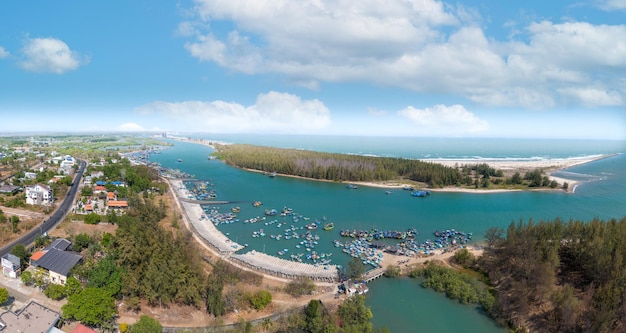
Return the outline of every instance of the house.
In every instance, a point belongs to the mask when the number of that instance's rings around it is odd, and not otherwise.
[[[25,172],[24,174],[24,178],[27,179],[36,179],[37,177],[37,173],[35,172]]]
[[[362,295],[368,292],[369,290],[365,282],[361,282],[350,280],[346,280],[342,286],[347,296],[351,296],[357,294]]]
[[[92,172],[91,175],[92,178],[99,178],[104,177],[104,172],[102,171],[98,171],[96,172]]]
[[[21,311],[16,312],[6,311],[0,315],[0,333],[24,332],[33,333],[47,333],[52,331],[60,318],[60,313],[57,312],[34,301],[30,301]]]
[[[92,183],[92,177],[90,176],[85,176],[83,182],[85,186],[90,186]]]
[[[19,187],[18,186],[8,185],[0,185],[0,194],[9,194],[13,195],[17,193],[19,191]]]
[[[128,202],[126,201],[109,201],[108,200],[107,205],[109,208],[127,208],[128,206]]]
[[[31,266],[40,267],[48,271],[50,282],[57,284],[64,285],[66,282],[71,269],[82,260],[82,256],[77,253],[71,251],[67,251],[71,244],[68,240],[60,238],[56,240],[42,251],[35,252],[31,257]]]
[[[12,278],[16,278],[20,275],[21,271],[21,265],[20,258],[10,253],[8,253],[1,258],[2,270],[4,276],[7,276]]]
[[[108,192],[107,195],[107,200],[110,201],[116,201],[117,199],[117,197],[115,193],[113,192]]]
[[[105,187],[101,185],[97,185],[93,190],[93,192],[94,194],[99,193],[103,193],[107,191]]]
[[[74,328],[71,333],[96,333],[98,332],[80,323]]]
[[[53,200],[53,193],[52,189],[48,186],[41,184],[37,184],[35,185],[26,187],[26,203],[32,205],[48,205],[52,204]]]

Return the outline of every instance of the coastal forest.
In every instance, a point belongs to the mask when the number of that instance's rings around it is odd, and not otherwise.
[[[343,154],[311,151],[307,150],[278,148],[245,144],[214,144],[216,149],[214,155],[228,164],[241,168],[321,180],[353,182],[412,181],[434,188],[449,186],[467,187],[477,189],[501,188],[516,189],[548,188],[555,189],[559,187],[567,191],[567,183],[561,185],[551,179],[540,169],[529,171],[522,175],[518,172],[506,176],[502,170],[496,170],[485,163],[461,165],[455,168],[439,164],[412,159]]]
[[[558,219],[547,222],[511,223],[507,231],[497,228],[489,229],[486,235],[487,248],[475,267],[486,274],[494,289],[496,301],[490,312],[499,322],[516,330],[526,328],[533,332],[626,332],[626,217],[619,220],[604,221],[596,219],[589,222],[575,221],[564,222]]]
[[[402,179],[407,179],[417,182],[425,183],[433,187],[438,187],[457,184],[461,179],[461,175],[458,170],[438,164],[408,159],[330,153],[293,149],[288,149],[242,144],[234,144],[232,145],[216,145],[216,156],[227,164],[243,168],[303,177],[307,178],[337,181],[384,181]]]

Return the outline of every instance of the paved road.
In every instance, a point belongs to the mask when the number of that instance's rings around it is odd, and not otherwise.
[[[4,247],[0,249],[0,257],[10,252],[13,247],[18,244],[22,244],[27,247],[35,241],[36,237],[50,231],[63,220],[66,214],[70,211],[78,190],[80,182],[86,166],[86,162],[81,160],[81,164],[78,172],[75,176],[74,181],[63,202],[49,218],[26,234]]]

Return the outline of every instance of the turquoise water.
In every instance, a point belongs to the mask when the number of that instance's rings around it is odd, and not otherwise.
[[[383,189],[362,187],[357,190],[347,190],[344,184],[312,181],[283,177],[270,178],[261,174],[240,170],[206,158],[212,151],[209,147],[175,141],[175,146],[151,158],[167,167],[177,168],[214,183],[219,200],[230,200],[236,203],[218,207],[226,213],[234,206],[242,207],[238,217],[243,220],[262,215],[265,209],[289,207],[312,221],[324,217],[335,223],[335,230],[315,232],[321,237],[315,251],[332,254],[333,263],[344,265],[351,258],[334,248],[332,240],[340,239],[339,230],[343,228],[372,228],[401,230],[413,227],[420,231],[419,240],[431,239],[433,231],[451,228],[472,232],[479,238],[491,226],[507,227],[512,221],[562,218],[587,220],[597,217],[604,219],[626,217],[626,154],[621,154],[564,171],[565,175],[583,181],[574,194],[559,192],[516,192],[492,194],[435,193],[427,198],[413,198],[406,191],[394,190],[392,195],[386,195]],[[482,139],[464,140],[435,139],[428,145],[428,139],[384,138],[345,138],[332,140],[326,137],[300,137],[268,136],[264,137],[234,136],[209,139],[327,151],[413,158],[425,157],[450,158],[466,157],[527,159],[562,158],[626,152],[624,143],[611,141],[549,141],[541,143],[531,140],[509,140],[506,145],[511,152],[507,155],[500,141]],[[376,326],[387,326],[394,332],[404,332],[406,325],[422,326],[431,320],[434,331],[447,332],[448,328],[440,328],[438,313],[445,310],[445,317],[453,319],[468,316],[476,320],[458,327],[468,331],[483,332],[484,321],[491,322],[472,308],[458,305],[443,296],[423,290],[413,281],[379,279],[371,284],[371,293],[367,299],[374,312]],[[287,248],[290,253],[305,252],[296,248],[297,239],[275,241],[269,234],[282,234],[285,226],[267,225],[263,223],[246,224],[239,222],[218,227],[239,244],[249,244],[248,248],[278,256],[277,251]],[[402,286],[406,286],[404,296],[410,301],[427,305],[421,310],[399,304],[392,294]],[[277,217],[278,222],[285,222],[287,226],[303,227],[305,221],[293,222],[287,217]],[[262,227],[268,236],[262,238],[252,238],[252,232]],[[432,312],[424,318],[417,319],[414,311]],[[393,315],[376,313],[390,307],[395,311]],[[263,201],[263,206],[256,208],[251,203],[257,200]],[[440,307],[427,307],[430,303],[445,304]],[[182,163],[176,162],[178,158],[184,159]]]
[[[507,332],[502,327],[498,327],[496,323],[488,317],[482,314],[475,305],[464,305],[448,299],[435,291],[421,287],[417,280],[408,278],[400,278],[396,279],[379,279],[372,281],[369,285],[370,289],[367,300],[374,316],[373,321],[377,327],[384,326],[390,328],[391,332],[479,332],[483,333],[500,332]]]

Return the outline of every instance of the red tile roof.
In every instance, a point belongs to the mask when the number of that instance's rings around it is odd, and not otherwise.
[[[85,210],[88,211],[92,211],[93,209],[91,204],[86,204],[85,206]]]
[[[124,201],[110,201],[106,204],[110,207],[128,207],[128,202]]]
[[[98,332],[80,323],[76,326],[76,328],[70,333],[96,333]]]
[[[41,259],[45,254],[46,253],[42,251],[38,251],[34,253],[33,253],[30,258],[32,260],[36,260],[34,261]]]
[[[95,187],[94,190],[95,191],[106,191],[106,188],[103,186],[99,185]]]

